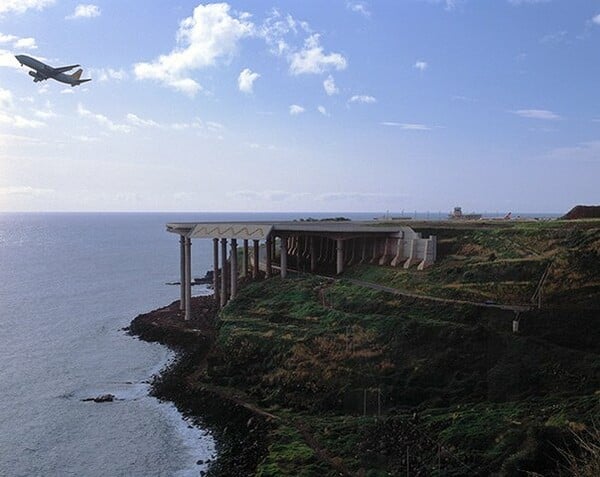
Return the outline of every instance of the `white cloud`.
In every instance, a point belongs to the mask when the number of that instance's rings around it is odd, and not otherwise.
[[[3,112],[0,112],[0,123],[9,125],[18,128],[39,128],[45,126],[45,123],[35,120],[25,118],[19,115],[14,115]]]
[[[289,106],[289,113],[292,115],[298,115],[304,112],[305,112],[305,108],[299,105],[293,104]]]
[[[330,74],[323,82],[323,86],[327,95],[331,96],[340,92],[336,85],[334,79]]]
[[[253,92],[253,84],[261,75],[255,72],[252,72],[249,68],[245,68],[239,75],[238,80],[238,86],[240,91],[249,94]]]
[[[36,49],[37,47],[36,41],[33,37],[22,38],[9,34],[4,34],[0,33],[0,44],[7,43],[12,43],[12,47],[15,49]],[[13,57],[13,53],[5,50],[0,50],[3,54],[9,54]]]
[[[41,119],[49,119],[57,116],[57,114],[50,110],[38,110],[34,112],[35,116]]]
[[[352,11],[356,13],[358,13],[366,17],[370,17],[371,13],[369,9],[368,10],[368,5],[364,2],[348,1],[346,4],[347,8]]]
[[[127,133],[131,131],[131,127],[127,125],[123,124],[117,124],[112,121],[105,116],[101,114],[94,113],[88,110],[80,103],[78,103],[77,110],[78,114],[82,117],[88,118],[93,120],[104,127],[105,127],[111,131],[122,132]]]
[[[331,69],[342,70],[347,67],[347,61],[344,56],[338,53],[324,54],[322,45],[320,46],[320,34],[313,34],[305,40],[304,48],[290,55],[290,73],[294,75],[307,74],[319,74]]]
[[[553,112],[548,110],[532,109],[522,109],[520,110],[512,111],[512,113],[525,118],[547,120],[557,120],[562,118],[559,115]]]
[[[546,35],[541,38],[540,39],[540,43],[549,44],[554,44],[561,43],[567,40],[567,36],[568,32],[564,30],[555,33],[549,34]]]
[[[73,13],[65,18],[70,20],[80,18],[92,18],[97,17],[101,15],[101,10],[97,5],[91,4],[78,4],[75,9]]]
[[[74,94],[74,92],[73,88],[65,88],[60,91],[61,94]]]
[[[0,33],[0,43],[7,43],[12,42],[18,39],[18,37],[11,35]]]
[[[135,64],[134,69],[135,74],[138,79],[149,79],[158,81],[170,87],[192,96],[202,89],[201,85],[189,76],[192,71],[215,65],[218,59],[230,57],[236,50],[239,40],[253,34],[254,26],[245,14],[239,14],[237,18],[229,14],[230,6],[224,2],[217,4],[199,5],[193,10],[193,15],[181,21],[177,34],[177,45],[170,53],[160,56],[151,63],[144,62]]]
[[[257,35],[265,40],[272,53],[278,56],[289,53],[291,48],[287,37],[291,35],[296,35],[301,31],[311,34],[312,32],[307,22],[297,20],[290,14],[284,15],[274,8],[270,14],[260,26],[257,31]]]
[[[11,51],[0,49],[0,67],[20,68],[19,62],[16,59]]]
[[[156,122],[150,119],[143,119],[132,113],[128,113],[126,116],[127,121],[131,124],[135,126],[142,127],[160,127],[160,125]]]
[[[371,104],[376,102],[377,101],[375,97],[368,95],[353,95],[349,100],[350,103],[356,103]]]
[[[0,124],[4,124],[10,126],[21,129],[28,128],[39,128],[45,126],[45,123],[32,119],[26,118],[13,112],[15,108],[14,99],[12,92],[6,89],[0,88]]]
[[[29,37],[27,38],[21,38],[17,40],[14,44],[15,49],[16,48],[23,49],[37,49],[36,39]]]
[[[324,116],[329,116],[329,115],[325,107],[321,105],[320,104],[317,108],[318,112],[322,114]]]
[[[597,15],[592,18],[592,22],[598,25],[600,25],[600,14]]]
[[[128,75],[126,71],[122,69],[104,68],[98,69],[91,69],[89,74],[93,77],[97,77],[98,81],[105,82],[105,81],[114,80],[120,81],[128,78]]]
[[[23,13],[30,9],[35,9],[40,10],[55,3],[55,0],[0,0],[0,15],[7,13]]]
[[[386,126],[393,127],[397,127],[404,130],[425,131],[431,130],[431,127],[423,124],[415,123],[404,123],[385,121],[380,123],[381,125]]]
[[[11,109],[14,105],[13,96],[11,91],[0,87],[0,110],[4,110]]]
[[[420,60],[419,60],[412,66],[416,69],[417,69],[422,72],[426,70],[428,67],[429,66],[427,62]]]
[[[52,189],[39,188],[35,188],[30,186],[10,186],[6,187],[0,187],[0,195],[17,195],[38,196],[43,195],[52,194],[56,191]]]

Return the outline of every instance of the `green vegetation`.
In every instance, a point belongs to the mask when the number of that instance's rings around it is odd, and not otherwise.
[[[521,313],[519,333],[512,333],[513,312],[503,309],[428,300],[361,287],[350,280],[333,280],[310,276],[247,283],[220,313],[215,326],[212,320],[182,323],[175,315],[171,320],[178,342],[186,342],[187,354],[154,384],[160,395],[177,401],[179,406],[218,424],[214,430],[221,443],[220,457],[210,470],[209,475],[310,476],[402,476],[527,475],[597,475],[599,442],[594,417],[600,415],[600,221],[577,221],[568,223],[428,224],[418,229],[426,235],[435,233],[439,240],[439,260],[433,268],[422,271],[363,265],[351,267],[344,276],[426,295],[503,303],[528,303],[545,274],[541,308]],[[160,312],[146,317],[146,326],[154,331]],[[215,337],[210,352],[205,342]]]
[[[571,221],[476,223],[455,224],[446,222],[424,224],[414,227],[426,236],[432,234],[438,236],[438,260],[435,266],[424,273],[413,270],[365,265],[355,266],[346,272],[346,276],[373,282],[423,294],[475,301],[493,300],[504,303],[521,304],[530,302],[544,273],[548,268],[548,275],[542,290],[543,303],[548,306],[600,308],[600,220]]]
[[[443,304],[387,294],[348,283],[306,277],[283,281],[277,278],[247,285],[221,313],[217,343],[204,375],[198,378],[280,418],[270,431],[268,453],[258,467],[257,476],[308,475],[338,475],[342,472],[359,475],[403,475],[408,464],[412,475],[474,475],[478,474],[521,475],[522,469],[545,473],[552,472],[560,455],[557,449],[570,437],[570,429],[590,426],[592,416],[600,414],[600,331],[595,313],[535,311],[522,317],[522,334],[511,333],[512,313],[501,310]]]

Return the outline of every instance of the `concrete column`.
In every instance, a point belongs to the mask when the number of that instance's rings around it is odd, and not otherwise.
[[[411,245],[409,254],[409,258],[406,261],[403,266],[406,269],[410,268],[412,265],[416,264],[419,260],[417,256],[418,240],[420,239],[412,239],[411,241]]]
[[[367,240],[368,239],[364,238],[362,240],[362,250],[361,259],[359,263],[364,263],[366,259],[367,247]]]
[[[180,235],[180,304],[179,309],[183,312],[185,309],[185,249],[185,237],[182,235]]]
[[[310,243],[309,248],[310,246],[310,268],[311,272],[315,273],[317,266],[317,259],[316,250],[315,237],[310,237],[309,239]]]
[[[227,239],[222,237],[221,242],[221,289],[220,302],[221,308],[225,306],[227,302]]]
[[[378,262],[379,256],[379,239],[376,237],[372,239],[373,243],[372,258],[370,262],[371,264],[375,264]]]
[[[336,242],[337,244],[337,261],[336,272],[338,275],[342,273],[343,273],[344,267],[344,253],[343,240],[339,239],[338,238]]]
[[[185,320],[187,321],[191,319],[191,254],[191,239],[186,237],[185,242],[185,284]]]
[[[269,278],[272,276],[272,252],[273,254],[272,239],[267,237],[266,242],[266,277]]]
[[[243,265],[242,276],[247,278],[249,266],[249,251],[248,240],[244,238],[243,243]]]
[[[253,279],[257,279],[259,275],[259,240],[253,240],[253,268],[252,273]]]
[[[238,267],[237,252],[237,241],[235,238],[231,240],[231,253],[230,257],[231,267],[231,299],[235,298],[237,294]]]
[[[280,237],[280,272],[281,278],[285,279],[287,276],[287,261],[288,257],[287,250],[287,237]]]
[[[214,237],[213,242],[213,282],[214,298],[216,303],[220,303],[219,280],[219,239]]]

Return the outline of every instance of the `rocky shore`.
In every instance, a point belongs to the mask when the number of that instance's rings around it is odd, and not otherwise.
[[[159,399],[171,401],[195,424],[207,429],[212,433],[216,441],[218,459],[211,462],[207,473],[199,473],[208,477],[252,475],[258,463],[265,455],[269,419],[247,408],[242,402],[202,384],[202,374],[206,367],[215,343],[217,309],[211,295],[192,298],[193,319],[185,322],[178,302],[137,316],[126,330],[132,335],[149,342],[158,342],[168,346],[178,354],[176,360],[155,377],[152,383],[152,394]]]

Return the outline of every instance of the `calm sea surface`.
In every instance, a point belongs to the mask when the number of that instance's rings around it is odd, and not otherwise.
[[[173,356],[164,346],[140,342],[121,331],[138,314],[167,304],[179,298],[178,287],[164,285],[179,278],[178,237],[165,232],[165,223],[171,221],[214,220],[260,220],[308,217],[304,214],[170,214],[0,214],[0,476],[196,476],[203,467],[195,464],[214,455],[214,442],[203,429],[190,428],[170,403],[162,403],[149,396],[146,381]],[[203,276],[212,263],[211,241],[193,241],[193,276]],[[81,402],[85,398],[112,393],[120,400],[111,403]],[[208,292],[194,286],[194,295]],[[372,218],[368,213],[355,218]]]

